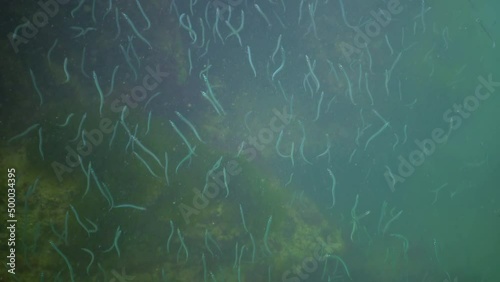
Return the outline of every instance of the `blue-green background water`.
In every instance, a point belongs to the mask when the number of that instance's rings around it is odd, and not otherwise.
[[[500,75],[498,65],[498,3],[491,1],[368,1],[364,0],[244,1],[139,1],[83,1],[54,2],[47,11],[37,4],[17,1],[4,6],[1,27],[3,33],[1,91],[1,167],[3,220],[8,225],[8,177],[16,180],[15,276],[7,271],[14,265],[6,265],[0,279],[6,281],[240,281],[500,281],[497,254],[500,248],[500,203],[498,186],[497,113]],[[0,234],[3,263],[8,263],[10,233],[6,229]],[[382,24],[377,17],[383,10],[391,17]],[[357,43],[359,33],[365,34],[366,46]],[[35,21],[40,25],[30,33],[28,29]],[[356,51],[347,57],[346,47]],[[90,30],[78,37],[80,28]],[[417,145],[426,142],[426,151]],[[217,8],[220,17],[215,27]],[[275,73],[285,59],[283,69]]]

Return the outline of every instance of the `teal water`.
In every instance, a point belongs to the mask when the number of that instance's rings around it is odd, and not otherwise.
[[[393,281],[500,281],[497,256],[500,245],[500,198],[497,175],[499,152],[496,145],[500,132],[496,121],[500,80],[498,73],[498,2],[473,0],[447,1],[368,1],[364,0],[242,1],[66,1],[41,4],[11,3],[4,10],[0,115],[2,137],[0,143],[3,191],[1,202],[6,226],[15,226],[0,233],[1,251],[6,266],[0,277],[4,281]]]

